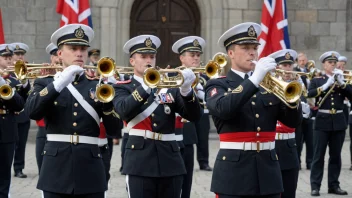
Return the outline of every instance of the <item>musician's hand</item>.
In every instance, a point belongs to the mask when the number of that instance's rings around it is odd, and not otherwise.
[[[337,81],[340,86],[345,84],[343,73],[343,71],[339,69],[335,69],[333,72],[336,77],[337,75]]]
[[[307,103],[303,102],[301,102],[302,108],[303,115],[304,114],[309,114],[310,112],[310,107]]]
[[[258,87],[260,83],[264,78],[267,73],[272,70],[275,69],[277,64],[276,65],[275,59],[274,59],[270,57],[263,57],[265,58],[261,58],[258,62],[254,61],[252,62],[256,64],[256,65],[255,69],[251,77],[249,77],[249,81],[250,79],[254,85]]]
[[[56,74],[55,77],[55,79],[53,83],[56,91],[59,92],[60,92],[73,81],[76,75],[81,75],[85,70],[81,67],[77,65],[72,65],[68,67],[61,72]]]
[[[3,77],[0,77],[0,86],[7,84],[6,83],[6,82]]]
[[[184,79],[184,81],[180,88],[181,95],[183,96],[187,96],[190,91],[191,93],[192,88],[193,87],[191,87],[193,83],[196,78],[195,74],[194,73],[191,69],[185,69],[181,71]]]
[[[335,81],[334,76],[331,76],[323,86],[321,86],[322,90],[325,91],[332,85],[333,85]]]

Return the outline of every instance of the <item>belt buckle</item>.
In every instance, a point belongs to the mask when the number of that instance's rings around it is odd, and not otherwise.
[[[160,140],[161,142],[162,137],[162,133],[158,133],[158,140]]]
[[[70,143],[76,145],[79,143],[79,135],[75,134],[73,135],[71,135],[70,138]],[[74,141],[74,137],[76,136],[76,141]]]
[[[332,108],[333,109],[329,110],[330,114],[336,114],[336,109]]]
[[[260,141],[255,142],[257,143],[257,153],[261,152],[260,151]]]

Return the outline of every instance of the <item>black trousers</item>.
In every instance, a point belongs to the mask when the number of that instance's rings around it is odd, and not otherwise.
[[[111,157],[110,150],[108,145],[109,144],[105,145],[101,147],[100,146],[100,151],[101,153],[104,166],[106,177],[106,182],[108,182],[110,178],[110,173],[111,161]]]
[[[310,167],[313,160],[313,120],[304,118],[300,126],[296,128],[296,136],[295,136],[297,147],[299,162],[301,162],[301,153],[303,149],[303,145],[305,142],[306,146],[306,165]]]
[[[183,175],[181,175],[170,177],[162,177],[158,178],[154,177],[143,177],[131,175],[126,175],[126,181],[128,196],[128,198],[180,198],[181,189],[182,185]]]
[[[338,179],[340,174],[341,168],[341,152],[343,144],[345,137],[345,131],[321,131],[315,130],[313,138],[314,142],[314,154],[310,178],[312,191],[314,189],[320,189],[321,183],[323,177],[324,167],[324,158],[326,151],[327,146],[329,146],[329,151],[328,174],[328,188],[335,188],[339,187],[339,183]]]
[[[352,165],[352,124],[349,124],[349,135],[351,140],[350,141],[350,151],[351,163]]]
[[[122,172],[124,159],[125,149],[128,139],[128,135],[129,134],[125,133],[123,135],[121,146],[121,163],[120,172]]]
[[[14,158],[14,162],[13,167],[14,165],[14,171],[21,171],[25,166],[25,155],[26,145],[28,137],[28,134],[30,126],[30,121],[22,123],[18,123],[18,140],[16,143],[15,154]]]
[[[284,191],[281,195],[281,198],[295,198],[296,196],[297,183],[298,181],[299,170],[300,169],[296,168],[295,169],[281,170],[283,183]]]
[[[0,198],[7,198],[9,192],[11,180],[11,167],[12,165],[15,148],[15,142],[11,143],[0,143],[0,157],[1,161],[0,166]]]
[[[40,171],[43,159],[43,152],[46,140],[47,140],[46,135],[46,131],[45,127],[38,127],[38,131],[36,137],[36,143],[35,147],[36,153],[36,158],[38,169],[38,173],[40,173]]]
[[[194,148],[193,144],[191,145],[185,145],[185,146],[181,151],[182,157],[184,161],[187,173],[187,174],[183,176],[183,181],[181,194],[181,198],[190,198],[191,191],[192,185],[193,174],[194,164]]]
[[[105,192],[101,192],[97,193],[89,194],[76,195],[64,194],[54,193],[45,191],[43,192],[44,198],[104,198]]]
[[[216,198],[280,198],[280,194],[267,195],[257,196],[244,196],[228,195],[218,194],[217,193]]]
[[[209,114],[203,114],[199,121],[195,123],[196,130],[198,139],[197,146],[197,160],[200,166],[203,165],[208,165],[209,163],[209,133],[210,127]]]

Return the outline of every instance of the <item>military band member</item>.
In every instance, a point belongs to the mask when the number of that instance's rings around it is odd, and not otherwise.
[[[100,50],[98,49],[91,49],[91,51],[90,49],[88,53],[89,61],[89,65],[97,66],[97,64],[100,58]]]
[[[311,186],[311,196],[319,196],[319,193],[323,176],[324,166],[324,158],[327,146],[329,145],[329,151],[328,180],[328,193],[343,195],[347,195],[347,192],[340,188],[340,183],[338,179],[341,171],[341,152],[345,136],[345,132],[347,125],[343,112],[343,102],[346,96],[350,101],[352,98],[352,89],[351,85],[345,83],[341,70],[335,69],[338,58],[340,56],[338,52],[333,51],[329,51],[322,54],[319,59],[325,71],[325,75],[319,78],[312,79],[309,88],[308,97],[314,97],[319,104],[319,108],[315,118],[313,139],[314,153],[310,178]],[[336,85],[330,93],[329,91],[334,84]]]
[[[184,118],[191,121],[195,121],[199,119],[202,113],[198,100],[193,92],[191,86],[195,78],[194,74],[189,68],[182,71],[184,82],[180,88],[174,88],[153,90],[146,85],[143,80],[144,71],[149,67],[147,65],[155,66],[157,48],[160,46],[160,39],[152,35],[141,35],[128,40],[123,48],[126,53],[130,54],[130,63],[134,68],[134,74],[131,80],[118,82],[115,88],[116,94],[114,101],[115,110],[126,123],[129,134],[124,158],[123,171],[126,176],[127,190],[130,198],[153,198],[157,197],[180,198],[183,176],[186,172],[179,147],[176,141],[175,130],[175,113],[179,113]]]
[[[202,119],[202,118],[198,121],[194,122],[189,122],[184,119],[186,122],[183,127],[183,142],[184,148],[181,147],[181,151],[182,155],[185,165],[187,173],[184,177],[183,181],[181,198],[189,198],[190,196],[192,184],[194,164],[194,144],[200,144],[199,133],[206,133],[202,136],[207,136],[210,134],[205,131],[199,131],[198,135],[196,131],[202,128],[196,127]],[[205,41],[203,38],[196,36],[189,36],[180,39],[173,44],[172,49],[174,53],[179,54],[179,58],[181,62],[181,66],[187,67],[199,67],[201,61],[200,57],[203,52],[205,45]],[[200,101],[204,101],[204,93],[203,88],[199,83],[195,89],[195,91]],[[202,117],[208,118],[209,123],[209,115],[204,113]],[[177,132],[181,129],[176,129]],[[197,152],[199,149],[197,145]],[[201,124],[206,125],[204,122]],[[198,136],[198,141],[196,140]],[[205,143],[208,145],[208,142]]]
[[[18,128],[18,139],[16,142],[16,147],[13,166],[15,175],[15,177],[21,178],[25,178],[28,176],[22,172],[25,166],[25,155],[26,145],[28,137],[28,134],[30,126],[30,120],[28,116],[22,110],[18,112],[14,112],[19,116],[17,116]],[[9,65],[13,65],[13,63],[19,60],[26,61],[26,53],[27,53],[29,49],[28,45],[27,45],[23,43],[11,43],[14,49],[13,53],[12,62],[14,62]],[[15,77],[14,75],[11,76]]]
[[[299,171],[299,162],[295,137],[295,128],[289,127],[278,121],[276,128],[275,145],[275,149],[277,153],[280,165],[283,183],[284,192],[281,194],[281,198],[296,198],[296,193]],[[278,69],[289,71],[280,75],[281,79],[286,82],[290,82],[296,80],[297,76],[289,72],[293,70],[293,63],[297,56],[297,52],[293,50],[289,49],[284,49],[273,53],[268,56],[274,58],[278,65]],[[310,115],[310,109],[309,105],[304,102],[301,102],[302,108],[303,116]],[[302,97],[302,101],[306,98]]]
[[[211,187],[211,191],[217,194],[217,198],[237,198],[252,197],[279,198],[280,194],[283,190],[281,172],[277,156],[275,150],[275,131],[277,120],[290,127],[295,127],[301,122],[302,116],[301,107],[299,103],[297,108],[292,109],[288,107],[276,96],[267,92],[259,85],[267,73],[276,67],[276,63],[274,59],[269,57],[265,57],[256,62],[258,55],[257,49],[259,44],[257,37],[260,33],[261,29],[259,24],[247,22],[235,26],[226,31],[220,38],[218,42],[219,46],[226,49],[228,55],[231,60],[232,67],[226,76],[209,80],[206,87],[206,99],[209,112],[213,116],[214,122],[220,137],[220,149],[217,155],[214,167]]]
[[[88,56],[88,48],[90,43],[94,37],[94,31],[88,26],[81,24],[69,24],[60,28],[51,35],[51,42],[58,46],[58,55],[62,61],[63,71],[55,74],[54,78],[50,77],[37,79],[34,83],[34,88],[27,101],[25,108],[31,119],[38,120],[44,118],[47,126],[47,141],[44,148],[43,154],[44,156],[38,183],[37,188],[42,190],[45,198],[73,197],[96,198],[103,198],[107,187],[105,171],[100,150],[98,146],[99,142],[100,119],[102,118],[105,127],[108,134],[113,134],[115,130],[118,126],[116,118],[110,114],[113,108],[112,103],[102,103],[97,100],[95,91],[98,82],[94,80],[88,80],[82,67],[86,61]]]
[[[23,109],[25,101],[23,97],[18,93],[21,93],[22,86],[19,81],[7,74],[2,73],[0,78],[0,86],[7,84],[10,84],[10,86],[18,90],[13,92],[9,98],[0,97],[0,105],[3,109],[0,109],[0,114],[2,118],[0,121],[0,157],[1,161],[0,166],[0,197],[6,198],[9,197],[10,184],[11,180],[11,169],[15,148],[15,143],[17,138],[17,127],[16,118],[14,112],[17,112]],[[12,64],[11,59],[12,54],[13,50],[12,46],[8,44],[0,44],[0,65],[1,73],[7,66]]]

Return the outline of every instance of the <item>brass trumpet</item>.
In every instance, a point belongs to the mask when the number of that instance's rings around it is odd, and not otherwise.
[[[287,71],[280,69],[278,69],[274,70],[278,73],[282,74],[289,73],[295,75],[304,76],[308,76],[306,77],[310,80],[313,79],[316,75],[320,73],[318,69],[314,68],[310,68],[312,69],[308,72],[304,72],[292,71]]]
[[[183,76],[180,69],[162,69],[158,70],[150,66],[149,67],[149,68],[144,71],[143,80],[146,85],[151,88],[175,88],[179,87],[183,84],[184,80]],[[173,73],[175,72],[179,74],[177,76],[172,78],[173,79],[169,78],[166,77],[166,73]]]
[[[3,84],[5,85],[0,86],[0,97],[5,100],[9,100],[13,97],[14,93],[14,92],[11,86],[7,84]]]
[[[50,74],[42,75],[41,72],[42,69],[54,69],[55,71],[64,69],[61,67],[63,66],[46,66],[42,64],[27,64],[23,61],[21,60],[17,60],[14,66],[9,66],[10,69],[6,71],[10,71],[9,72],[13,71],[16,76],[18,80],[32,79],[49,77],[50,76],[54,76],[54,74]],[[14,67],[13,68],[13,69],[10,68]]]
[[[271,75],[270,71],[264,78],[260,85],[263,88],[269,93],[272,93],[288,106],[290,108],[295,108],[298,106],[298,102],[297,102],[302,94],[302,87],[300,83],[296,81],[289,82],[285,82]],[[297,103],[294,105],[292,104]]]

